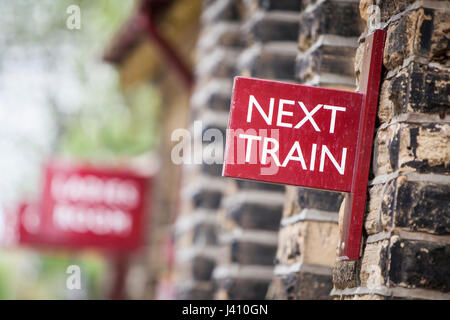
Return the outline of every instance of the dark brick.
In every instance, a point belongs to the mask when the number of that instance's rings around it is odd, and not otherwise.
[[[197,208],[198,207],[205,208],[216,209],[219,207],[222,197],[222,193],[218,191],[210,191],[204,190],[202,189],[194,194],[192,198],[193,205]]]
[[[274,291],[275,299],[302,300],[326,300],[331,299],[330,293],[333,287],[332,278],[331,276],[308,273],[292,273],[284,276],[277,276],[274,281]]]
[[[384,22],[388,21],[391,16],[392,16],[399,13],[403,11],[410,5],[416,1],[417,0],[377,0],[377,5],[379,6],[380,10],[381,17],[381,21]]]
[[[206,81],[207,79],[218,78],[223,78],[230,79],[237,75],[235,63],[238,54],[234,51],[229,50],[227,51],[222,51],[213,51],[207,55],[202,58],[202,64],[197,65],[195,72],[196,77],[200,80]]]
[[[389,100],[394,104],[394,116],[406,112],[437,113],[450,113],[448,94],[450,91],[450,73],[442,69],[413,62],[408,67],[397,74],[389,80],[389,84],[386,88],[389,92]]]
[[[199,224],[195,226],[194,231],[194,237],[193,241],[194,243],[205,244],[214,245],[218,243],[217,238],[217,230],[216,226],[209,224]]]
[[[224,96],[220,93],[212,93],[206,103],[209,109],[216,111],[228,111],[230,107],[231,99],[231,91],[229,94]]]
[[[449,165],[444,156],[436,151],[439,148],[443,148],[449,142],[449,136],[445,133],[449,126],[436,123],[431,123],[420,126],[414,126],[412,125],[404,129],[401,133],[401,139],[409,140],[409,145],[407,149],[409,153],[407,158],[406,155],[406,151],[402,150],[400,159],[398,164],[399,168],[412,168],[421,173],[438,173],[447,174],[450,170]],[[426,143],[428,148],[434,149],[434,150],[424,154],[423,149]],[[422,153],[418,154],[418,148],[422,148]],[[405,136],[409,133],[409,139]],[[422,141],[419,145],[419,138]]]
[[[199,41],[197,47],[197,57],[202,58],[204,54],[218,46],[230,48],[236,48],[236,49],[244,47],[245,45],[244,37],[242,37],[241,27],[239,23],[235,22],[222,22],[217,24],[211,24],[200,36]]]
[[[249,242],[245,242],[234,240],[231,245],[231,262],[246,265],[264,265],[271,266],[273,265],[276,252],[276,246],[272,246],[260,244]]]
[[[239,1],[233,0],[229,0],[225,1],[225,6],[223,1],[210,1],[208,0],[204,7],[202,18],[205,22],[209,23],[213,23],[219,21],[235,21],[240,18],[239,5]]]
[[[204,257],[196,257],[192,262],[192,274],[194,279],[200,281],[206,281],[210,280],[215,266],[215,261]]]
[[[335,212],[339,211],[340,206],[342,201],[344,197],[342,193],[318,190],[302,188],[298,188],[298,201],[301,208],[309,208],[327,211]]]
[[[302,0],[281,0],[283,1],[277,0],[257,0],[260,8],[267,10],[277,10],[296,11],[300,12]]]
[[[176,295],[177,299],[182,300],[209,300],[213,298],[213,289],[208,289],[192,286],[194,287],[184,288],[177,288],[176,291]]]
[[[267,183],[262,183],[253,181],[245,180],[236,180],[236,183],[239,189],[246,190],[259,190],[274,191],[278,191],[283,192],[285,191],[285,187],[286,186],[282,185]]]
[[[212,176],[219,177],[223,174],[222,173],[223,164],[206,164],[204,161],[201,166],[202,168],[202,173]]]
[[[256,42],[283,41],[297,41],[298,37],[298,18],[293,19],[291,15],[284,17],[278,13],[275,14],[267,13],[265,14],[256,16],[256,18],[251,19],[245,26],[246,32],[248,35],[248,40],[249,44]]]
[[[450,234],[450,208],[449,204],[450,194],[450,188],[444,184],[423,183],[407,181],[402,179],[398,186],[395,215],[395,227],[406,228],[412,231],[423,231],[441,235]]]
[[[270,230],[278,230],[281,217],[282,213],[282,206],[269,206],[261,204],[246,203],[242,203],[237,205],[230,208],[227,212],[227,216],[238,224],[242,228],[247,229]]]
[[[401,239],[391,244],[390,252],[391,256],[389,275],[390,283],[397,285],[437,290],[444,292],[450,292],[450,246],[443,244],[421,241],[414,241]]]
[[[251,59],[245,64],[240,66],[240,73],[247,73],[253,77],[276,80],[277,79],[294,79],[295,71],[295,67],[296,53],[281,53],[278,51],[272,50],[268,50],[263,47],[262,51]]]
[[[321,34],[329,34],[350,37],[358,37],[364,29],[364,24],[360,17],[359,10],[359,4],[350,2],[342,2],[326,1],[311,11],[305,11],[301,14],[300,19],[299,45],[302,51],[303,51],[310,47],[317,39]]]
[[[420,56],[430,60],[444,63],[448,59],[447,54],[449,48],[448,29],[448,22],[450,18],[450,12],[448,11],[420,8],[419,9],[409,12],[396,21],[391,24],[388,29],[386,44],[384,52],[384,65],[390,70],[402,64],[405,59],[411,56]]]
[[[350,47],[335,46],[327,45],[323,45],[310,52],[299,56],[296,66],[296,76],[301,81],[306,81],[316,74],[329,73],[353,77],[354,75],[354,57],[357,49]]]
[[[269,285],[269,281],[258,280],[250,279],[238,279],[229,278],[225,279],[220,279],[218,286],[223,288],[227,291],[229,300],[261,300],[265,299]]]

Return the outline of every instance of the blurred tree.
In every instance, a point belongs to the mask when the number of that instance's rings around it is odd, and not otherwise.
[[[12,203],[25,196],[38,195],[42,161],[55,152],[76,157],[93,158],[110,158],[120,155],[134,155],[151,150],[156,145],[158,128],[159,92],[148,84],[133,89],[124,96],[119,90],[117,70],[101,60],[102,53],[107,43],[134,8],[135,0],[12,0],[0,2],[0,106],[0,234],[2,227],[2,207]],[[4,251],[0,252],[0,298],[70,298],[65,290],[65,268],[72,263],[79,263],[87,273],[87,290],[85,298],[102,298],[99,283],[106,266],[96,256],[74,256],[61,253],[42,254],[28,251]],[[71,5],[79,5],[81,15],[81,29],[68,29],[65,23],[69,15],[66,10]]]

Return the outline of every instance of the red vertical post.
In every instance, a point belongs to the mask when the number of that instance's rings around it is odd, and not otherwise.
[[[362,69],[359,82],[359,91],[364,94],[359,127],[357,146],[357,154],[355,162],[351,191],[346,197],[346,201],[344,211],[343,225],[340,243],[339,254],[339,260],[358,260],[360,256],[360,251],[363,221],[364,217],[368,180],[374,136],[374,129],[376,117],[381,76],[383,56],[386,34],[386,30],[377,30],[366,37]]]

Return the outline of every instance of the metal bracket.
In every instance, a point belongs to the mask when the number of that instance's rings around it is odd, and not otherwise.
[[[358,260],[360,256],[362,229],[364,217],[368,180],[374,136],[374,131],[377,109],[384,49],[386,36],[386,30],[376,30],[365,38],[365,47],[363,59],[362,69],[359,81],[359,92],[364,94],[360,120],[357,144],[357,153],[354,168],[351,192],[346,195],[342,231],[339,250],[339,260]]]

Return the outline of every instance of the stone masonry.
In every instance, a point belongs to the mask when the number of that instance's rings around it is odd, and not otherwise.
[[[338,299],[450,299],[450,161],[449,86],[450,80],[449,55],[450,5],[448,1],[377,1],[361,1],[361,16],[368,21],[374,18],[369,16],[367,8],[374,4],[378,5],[381,27],[388,31],[384,54],[382,79],[372,166],[364,225],[365,240],[361,259],[355,262],[337,261],[333,274],[334,287],[333,296]],[[360,51],[368,30],[366,30],[360,38]],[[357,75],[362,66],[358,59],[355,65]]]

